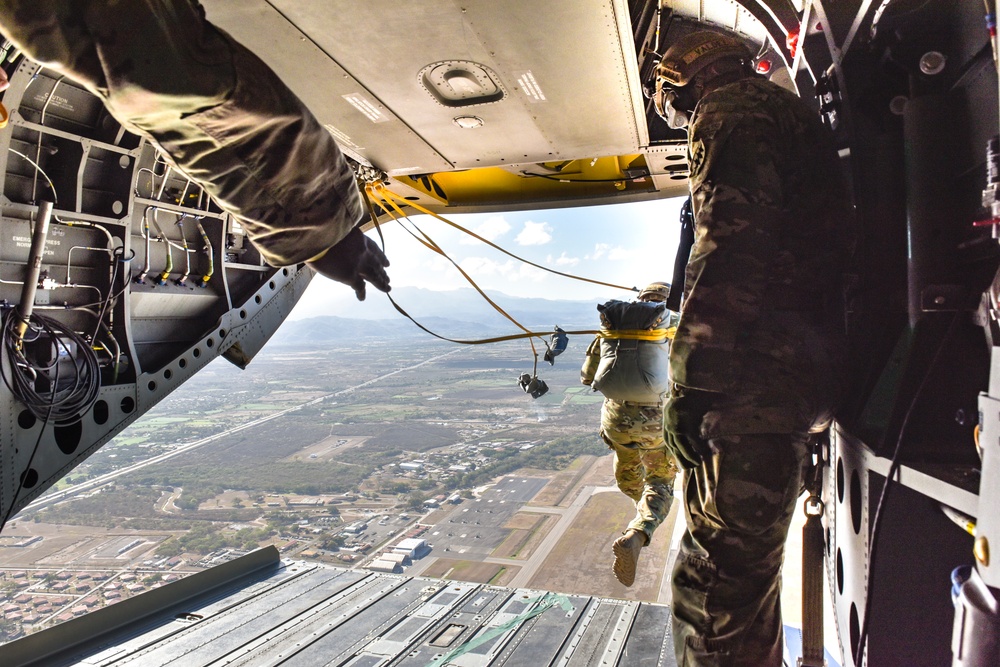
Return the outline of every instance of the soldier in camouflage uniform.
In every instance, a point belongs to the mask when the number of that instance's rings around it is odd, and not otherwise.
[[[688,125],[690,178],[696,237],[686,272],[685,298],[671,352],[671,389],[664,407],[667,445],[685,468],[683,490],[687,524],[673,578],[674,639],[679,665],[776,667],[782,664],[783,645],[779,595],[779,577],[788,527],[806,472],[808,434],[828,425],[843,385],[843,337],[838,326],[842,276],[848,254],[850,213],[847,195],[831,136],[814,111],[792,93],[752,73],[750,54],[739,40],[712,32],[695,32],[680,39],[665,53],[658,70],[657,108],[674,128]]]
[[[385,255],[356,227],[364,212],[353,173],[335,142],[304,105],[260,59],[205,19],[203,10],[195,0],[89,0],[4,0],[0,5],[0,31],[31,58],[77,82],[102,99],[111,114],[126,127],[156,145],[180,171],[203,187],[222,207],[237,218],[266,261],[277,267],[306,262],[322,274],[351,286],[363,300],[366,280],[385,292],[389,289]]]
[[[602,408],[600,436],[614,453],[614,475],[619,490],[635,502],[636,513],[621,537],[613,545],[614,560],[613,571],[617,579],[626,586],[633,585],[641,549],[649,544],[656,529],[665,519],[670,509],[674,495],[673,487],[677,471],[676,463],[664,445],[662,401],[643,403],[605,398]],[[588,349],[581,377],[583,384],[591,385],[600,357],[600,337],[597,337]],[[636,298],[641,301],[665,302],[669,294],[670,284],[657,282],[649,285]],[[677,324],[674,315],[669,325]]]

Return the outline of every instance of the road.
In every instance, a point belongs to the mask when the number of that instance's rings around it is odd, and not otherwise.
[[[459,348],[406,367],[400,368],[339,391],[321,396],[303,403],[226,430],[203,439],[182,445],[170,451],[126,467],[94,478],[58,492],[47,494],[29,505],[22,511],[37,510],[69,500],[81,494],[103,488],[118,478],[149,466],[189,452],[238,432],[255,428],[265,423],[301,409],[376,383],[401,373],[410,371],[464,350]]]
[[[521,568],[507,586],[514,588],[526,588],[551,551],[562,537],[565,532],[574,522],[590,498],[594,493],[606,491],[604,487],[583,486],[573,502],[567,508],[549,508],[531,507],[531,512],[542,512],[560,515],[556,524],[543,539],[526,560],[488,557],[486,562]]]

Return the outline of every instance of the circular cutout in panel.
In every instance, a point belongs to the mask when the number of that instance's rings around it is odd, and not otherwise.
[[[38,482],[39,476],[36,470],[32,468],[30,468],[21,474],[21,484],[24,489],[29,489],[34,487]]]
[[[181,369],[185,368],[187,364],[186,359],[182,358],[178,360],[178,365]]]
[[[200,349],[196,348],[195,348],[192,353],[195,358],[196,358],[200,357],[201,353]]]
[[[155,391],[157,387],[156,382],[154,381],[149,381],[147,386],[150,391]]]
[[[255,295],[254,300],[256,304],[261,304],[262,302],[262,297],[258,294],[259,295]]]
[[[862,498],[860,478],[857,470],[853,470],[851,474],[850,489],[850,505],[852,524],[855,534],[860,534],[862,518]]]
[[[172,378],[172,372],[169,368],[164,371],[164,378],[168,380]]]
[[[23,429],[31,429],[37,422],[35,415],[28,410],[22,410],[18,415],[17,420],[18,426]]]
[[[246,319],[248,315],[246,310],[240,310],[239,315],[241,319]]]
[[[102,425],[108,421],[110,414],[110,410],[106,401],[102,400],[98,400],[94,405],[93,410],[93,417],[95,424]]]
[[[860,625],[857,607],[852,601],[850,609],[849,629],[850,637],[851,651],[852,657],[857,655],[857,651],[860,638]]]
[[[220,329],[218,333],[218,334],[220,337],[220,339],[224,339],[226,335],[227,331],[224,329]]]
[[[274,281],[270,281],[269,284],[269,288],[272,290],[274,290],[276,286],[276,284]]]
[[[54,427],[54,438],[58,447],[63,453],[68,455],[74,453],[80,444],[82,437],[82,422],[78,420],[72,424],[62,425],[58,425]]]
[[[845,474],[843,459],[838,456],[837,467],[837,493],[839,502],[843,503],[845,495],[845,489],[846,485]]]
[[[282,274],[285,276],[287,276],[289,275],[289,271],[287,268],[283,268],[282,270]]]
[[[837,587],[840,595],[843,595],[844,587],[844,562],[841,549],[838,548],[836,555],[836,577]]]
[[[135,408],[135,400],[130,396],[126,396],[121,400],[120,407],[123,413],[130,414]]]
[[[214,339],[210,338],[206,340],[206,345],[209,349],[210,348],[214,347]]]

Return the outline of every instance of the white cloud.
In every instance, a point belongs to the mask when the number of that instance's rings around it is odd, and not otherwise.
[[[593,252],[584,256],[584,260],[601,260],[611,247],[609,244],[601,243],[596,244]]]
[[[571,257],[566,254],[566,252],[562,252],[558,258],[553,258],[552,254],[546,257],[546,263],[550,265],[563,266],[575,266],[580,262],[580,258],[576,257]]]
[[[512,282],[525,281],[540,282],[547,276],[546,272],[526,264],[512,260],[500,262],[484,257],[468,257],[461,261],[460,265],[469,275],[478,280],[484,278],[500,278]]]
[[[618,261],[630,259],[636,254],[634,251],[628,250],[620,246],[610,249],[608,256],[608,261]]]
[[[488,241],[495,241],[502,236],[511,230],[511,226],[503,216],[492,216],[471,230]],[[472,245],[479,244],[482,242],[468,235],[463,235],[459,242],[463,245]]]
[[[544,245],[548,243],[552,240],[552,228],[548,223],[540,222],[525,221],[524,227],[515,240],[520,246]]]

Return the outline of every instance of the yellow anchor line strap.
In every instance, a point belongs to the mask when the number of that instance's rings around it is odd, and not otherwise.
[[[601,338],[614,339],[622,339],[648,341],[661,343],[674,338],[676,331],[676,327],[670,327],[665,329],[639,330],[614,330],[602,329],[597,333]]]

